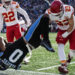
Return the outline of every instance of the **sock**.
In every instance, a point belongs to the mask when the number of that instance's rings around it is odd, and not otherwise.
[[[62,64],[66,63],[66,56],[64,50],[64,44],[58,44],[58,55],[60,60]]]
[[[71,58],[74,57],[75,57],[75,50],[73,50],[71,49],[69,54]]]

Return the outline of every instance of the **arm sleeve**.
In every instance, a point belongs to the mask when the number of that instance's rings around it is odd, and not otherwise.
[[[70,19],[71,17],[74,13],[74,9],[71,5],[70,8],[71,9],[69,13],[68,11],[68,15]]]
[[[3,18],[1,14],[0,12],[0,33],[3,27]]]
[[[31,25],[31,21],[26,11],[19,6],[19,4],[17,4],[16,8],[17,6],[16,10],[17,8],[17,12],[18,12],[24,16],[27,22],[27,25]]]

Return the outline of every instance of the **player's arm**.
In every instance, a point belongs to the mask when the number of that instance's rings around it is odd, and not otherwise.
[[[19,5],[18,3],[16,7],[18,12],[24,16],[26,21],[25,22],[29,27],[31,25],[31,21],[26,11],[19,6]]]
[[[74,27],[74,15],[71,15],[71,17],[68,21],[69,23],[69,27],[67,31],[69,33],[71,33],[73,31]]]
[[[69,27],[65,33],[61,35],[65,38],[72,33],[75,27],[74,26],[74,11],[73,11],[70,18],[67,18],[69,23]]]
[[[6,47],[5,45],[8,43],[2,38],[4,37],[0,37],[0,52],[3,51],[5,51]]]
[[[0,33],[3,27],[3,16],[1,14],[0,12]]]

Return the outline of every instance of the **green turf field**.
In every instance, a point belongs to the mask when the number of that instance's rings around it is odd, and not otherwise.
[[[41,47],[41,46],[36,49],[32,51],[32,58],[30,59],[30,63],[27,65],[23,64],[25,63],[23,61],[22,64],[21,70],[30,71],[41,72],[45,72],[50,73],[59,74],[57,67],[43,70],[38,70],[38,69],[50,67],[55,66],[60,64],[59,59],[57,52],[57,45],[55,40],[56,36],[56,33],[50,33],[49,36],[54,49],[55,49],[56,52],[54,53],[52,53],[46,50],[45,48]],[[75,75],[75,66],[74,62],[72,65],[71,63],[68,67],[69,71],[69,75]],[[69,44],[67,43],[65,47],[66,56],[68,54],[69,50]],[[0,34],[0,36],[4,36],[2,37],[6,38],[5,35],[6,34]],[[75,61],[75,60],[74,58],[72,61],[73,62]]]

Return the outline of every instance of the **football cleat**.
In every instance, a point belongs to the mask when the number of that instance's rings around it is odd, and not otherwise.
[[[62,65],[58,67],[58,71],[62,74],[67,74],[68,72],[67,65],[66,64],[62,64]]]
[[[68,53],[68,57],[67,64],[69,64],[70,63],[73,57],[71,57]]]
[[[41,43],[41,47],[42,45],[45,49],[46,47],[46,50],[53,52],[55,52],[55,50],[51,47],[50,43],[46,42],[48,41],[43,40]]]

